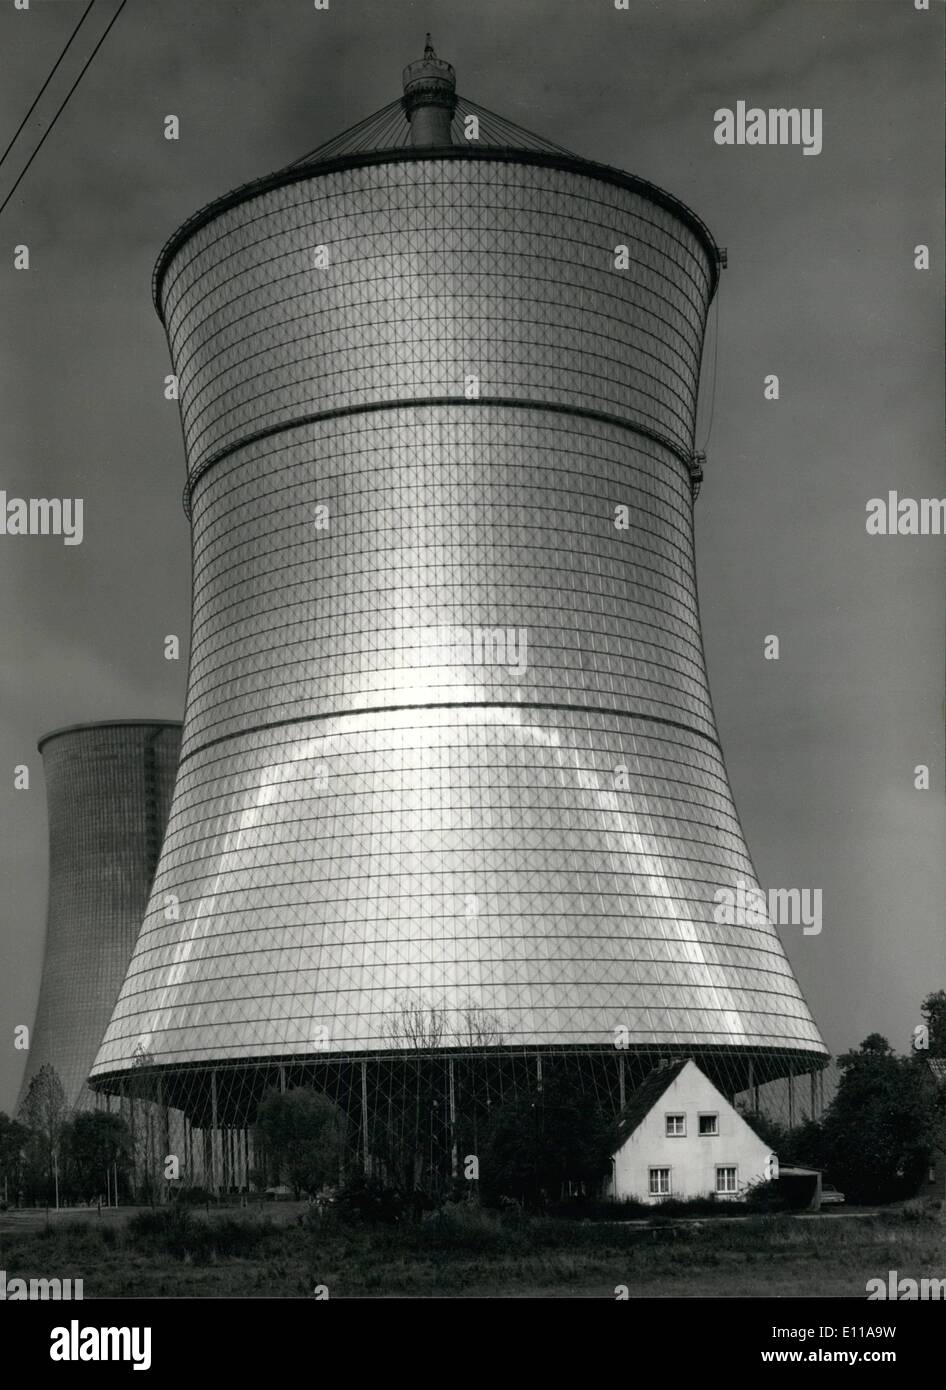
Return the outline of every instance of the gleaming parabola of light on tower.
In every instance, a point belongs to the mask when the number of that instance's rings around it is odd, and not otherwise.
[[[675,198],[637,177],[582,159],[456,95],[454,70],[429,47],[405,69],[403,97],[299,161],[213,202],[189,219],[162,249],[153,286],[180,385],[194,559],[192,650],[182,756],[166,840],[143,928],[93,1075],[107,1082],[142,1060],[169,1069],[409,1048],[398,1018],[430,1009],[446,1020],[490,1018],[505,1047],[608,1047],[623,1028],[632,1048],[752,1050],[818,1066],[825,1050],[773,926],[717,923],[717,890],[757,885],[733,802],[711,708],[698,617],[693,549],[694,425],[704,327],[719,272],[719,251],[702,221]]]

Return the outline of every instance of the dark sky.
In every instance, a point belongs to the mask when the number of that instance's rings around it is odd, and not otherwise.
[[[926,992],[946,985],[944,938],[943,537],[867,537],[864,504],[874,495],[943,496],[943,4],[917,13],[911,0],[639,0],[622,13],[608,0],[334,0],[326,13],[304,0],[131,0],[0,220],[0,486],[11,495],[84,497],[85,543],[67,548],[56,538],[0,537],[0,713],[0,1109],[13,1105],[24,1055],[12,1051],[13,1025],[32,1022],[42,958],[46,883],[45,805],[37,736],[60,725],[111,718],[182,717],[189,613],[189,533],[180,502],[185,467],[176,407],[162,398],[168,350],[150,301],[150,271],[163,240],[190,212],[231,187],[287,163],[400,94],[400,67],[420,54],[425,29],[457,70],[459,92],[584,155],[625,168],[666,187],[694,208],[730,253],[718,303],[718,359],[706,481],[697,508],[698,572],[711,685],[738,807],[763,886],[823,889],[823,934],[784,930],[786,949],[830,1048],[842,1051],[876,1029],[904,1048]],[[83,0],[33,0],[29,12],[0,9],[0,149],[12,134],[85,5]],[[713,112],[738,102],[823,109],[823,150],[715,146]],[[0,179],[2,199],[118,2],[99,1]],[[713,339],[711,322],[699,443],[708,429]],[[177,665],[162,659],[164,634],[180,633],[186,654]],[[32,790],[13,792],[12,767],[29,762]],[[932,271],[913,269],[913,246],[931,243]],[[782,399],[766,403],[761,378],[778,373]],[[29,244],[31,270],[13,271],[13,246]],[[931,766],[931,791],[913,790],[913,767]],[[762,660],[763,637],[780,636],[781,660]],[[180,142],[162,138],[167,113],[181,118]]]

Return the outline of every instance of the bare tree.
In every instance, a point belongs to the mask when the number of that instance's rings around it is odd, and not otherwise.
[[[388,1016],[386,1034],[395,1046],[406,1046],[418,1050],[435,1050],[442,1047],[477,1047],[500,1046],[505,1042],[501,1019],[489,1012],[468,1004],[456,1010],[449,1010],[441,1006],[405,1001],[396,1013]]]
[[[28,1150],[34,1166],[42,1172],[49,1190],[55,1187],[58,1206],[58,1178],[60,1149],[68,1112],[66,1097],[58,1072],[49,1064],[44,1064],[33,1078],[20,1109],[20,1117],[31,1133]]]
[[[489,1012],[468,1005],[460,1013],[454,1036],[457,1045],[463,1047],[476,1047],[499,1046],[505,1042],[501,1019]]]
[[[443,1046],[448,1024],[447,1014],[444,1009],[423,1004],[405,1002],[396,1012],[388,1017],[386,1031],[393,1045],[404,1046],[419,1050],[435,1050]]]

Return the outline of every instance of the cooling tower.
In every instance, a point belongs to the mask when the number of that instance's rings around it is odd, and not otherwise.
[[[49,838],[49,884],[45,954],[36,1019],[18,1104],[25,1098],[31,1081],[44,1064],[52,1064],[61,1079],[69,1106],[92,1100],[83,1089],[116,1001],[143,918],[164,835],[180,750],[181,724],[162,721],[121,721],[76,726],[52,732],[40,740],[46,785]]]
[[[718,924],[716,890],[757,884],[730,790],[706,682],[693,549],[694,425],[705,322],[721,257],[703,222],[673,197],[641,179],[572,155],[455,96],[452,68],[429,52],[405,71],[405,97],[302,160],[208,205],[173,235],[157,262],[155,296],[179,379],[194,560],[192,651],[180,773],[151,903],[93,1073],[105,1089],[128,1084],[136,1058],[186,1106],[184,1084],[304,1063],[463,1045],[521,1053],[633,1049],[771,1059],[774,1076],[818,1068],[825,1050],[773,926]]]

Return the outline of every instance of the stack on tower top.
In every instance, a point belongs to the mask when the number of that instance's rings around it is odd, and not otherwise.
[[[456,105],[456,75],[452,65],[436,56],[428,33],[423,57],[407,65],[403,71],[404,94],[401,102],[410,122],[412,146],[423,147],[448,145],[452,143],[451,124]]]

